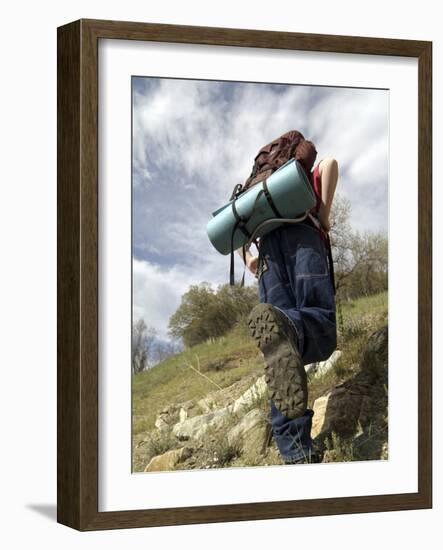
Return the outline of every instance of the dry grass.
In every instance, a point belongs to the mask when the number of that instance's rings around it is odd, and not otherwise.
[[[141,471],[151,457],[183,444],[174,438],[170,431],[153,432],[156,417],[164,409],[190,400],[197,401],[216,389],[225,388],[251,375],[260,376],[263,372],[263,360],[244,326],[238,326],[228,334],[218,339],[213,339],[177,354],[133,378],[133,409],[134,471]],[[339,337],[339,348],[344,353],[331,370],[322,376],[309,377],[309,407],[319,397],[338,384],[353,377],[358,370],[364,348],[371,333],[387,323],[387,292],[378,295],[361,299],[342,305],[344,324],[343,330]],[[335,461],[363,460],[379,457],[381,452],[387,454],[387,388],[379,402],[379,409],[372,411],[374,421],[351,441],[332,435],[327,444],[326,460]],[[268,448],[264,454],[251,450],[241,456],[239,443],[226,441],[227,428],[216,433],[208,430],[203,447],[195,448],[194,467],[219,467],[247,465],[280,464],[280,460],[274,449]],[[269,413],[269,401],[266,393],[242,412],[242,416],[255,407]],[[233,415],[230,421],[232,425],[240,420]],[[377,388],[373,390],[383,394],[383,388]],[[185,463],[177,467],[183,468],[190,467]]]

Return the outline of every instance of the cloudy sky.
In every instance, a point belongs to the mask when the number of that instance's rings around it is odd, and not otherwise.
[[[216,284],[228,282],[229,258],[216,252],[206,236],[206,225],[212,211],[227,202],[234,185],[243,182],[251,171],[253,159],[259,148],[288,130],[296,129],[315,143],[318,153],[316,163],[327,156],[336,158],[339,165],[339,180],[337,192],[350,200],[352,209],[351,225],[358,230],[388,230],[388,125],[389,91],[383,90],[169,79],[161,78],[133,77],[133,286],[134,320],[143,317],[148,325],[156,328],[160,337],[166,339],[168,320],[179,304],[181,296],[191,285],[204,281]],[[241,265],[238,257],[236,269],[237,279],[241,276]]]

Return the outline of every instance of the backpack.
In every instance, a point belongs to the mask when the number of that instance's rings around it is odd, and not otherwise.
[[[313,142],[305,139],[302,133],[296,130],[287,132],[261,148],[256,155],[251,173],[243,185],[237,185],[232,193],[231,200],[251,187],[267,178],[290,159],[295,158],[303,168],[316,196],[316,204],[311,211],[314,216],[309,215],[307,221],[319,230],[321,237],[326,243],[330,271],[330,275],[334,293],[336,292],[334,270],[331,245],[329,234],[325,234],[321,229],[320,223],[316,220],[321,202],[321,189],[319,171],[319,165],[311,172],[317,156],[317,151]],[[233,284],[233,258],[231,254],[231,284]],[[243,274],[242,285],[245,280]],[[245,262],[244,249],[243,258]]]
[[[305,171],[308,178],[310,179],[311,171],[317,155],[317,151],[314,144],[310,141],[306,140],[301,132],[293,130],[282,135],[260,149],[255,158],[251,174],[247,179],[242,187],[243,192],[253,185],[267,178],[290,159],[295,158],[302,166]]]

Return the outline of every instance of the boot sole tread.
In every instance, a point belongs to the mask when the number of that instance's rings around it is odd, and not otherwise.
[[[275,309],[269,304],[260,304],[252,310],[248,320],[250,334],[255,340],[259,348],[263,352],[265,359],[265,380],[267,384],[270,397],[280,411],[289,418],[295,418],[303,415],[307,407],[307,384],[306,373],[300,355],[290,342],[283,329]]]

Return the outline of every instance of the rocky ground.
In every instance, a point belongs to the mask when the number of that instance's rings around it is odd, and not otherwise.
[[[267,391],[264,377],[258,372],[253,372],[230,385],[210,392],[201,398],[173,404],[162,409],[156,417],[153,429],[134,435],[134,471],[158,471],[184,469],[200,469],[245,466],[261,466],[283,464],[271,435]],[[360,360],[351,364],[345,357],[351,353],[345,349],[335,352],[327,362],[307,366],[309,385],[315,398],[310,405],[314,411],[312,435],[316,443],[324,452],[323,462],[386,459],[388,455],[387,435],[388,425],[387,413],[388,353],[388,330],[386,325],[382,325],[363,339],[365,344],[361,349]]]

